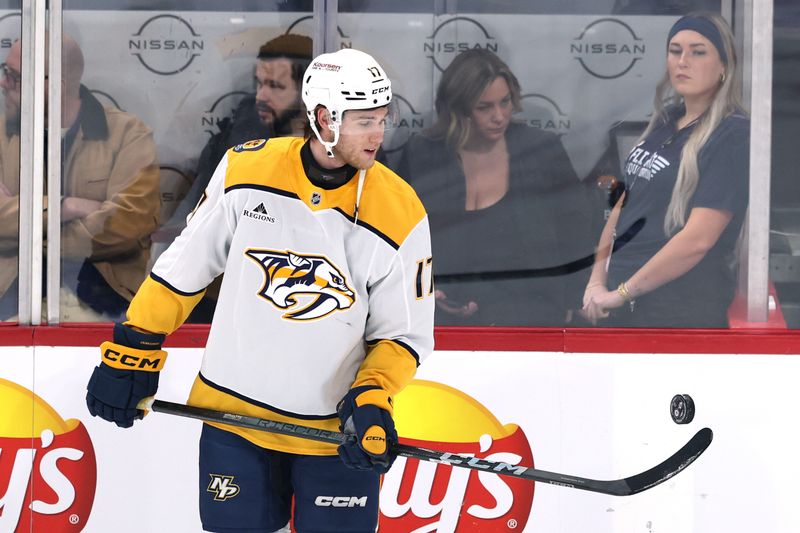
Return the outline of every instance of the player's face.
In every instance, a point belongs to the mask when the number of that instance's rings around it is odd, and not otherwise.
[[[255,71],[256,91],[256,109],[260,122],[265,125],[269,125],[285,116],[291,111],[299,108],[300,91],[291,75],[293,65],[289,59],[280,58],[278,59],[258,60]]]
[[[11,47],[5,61],[4,67],[0,74],[0,87],[4,96],[4,102],[6,118],[12,120],[19,120],[20,116],[21,87],[21,48],[20,41],[16,41]]]
[[[351,110],[344,113],[339,139],[333,150],[335,155],[345,163],[360,169],[369,169],[374,163],[377,152],[383,142],[388,111],[388,106],[376,109],[368,110]]]
[[[724,67],[717,49],[709,40],[699,33],[691,30],[684,30],[677,33],[669,42],[668,49],[667,67],[671,84],[675,91],[685,99],[694,100],[709,100],[713,97],[720,85],[720,78],[724,71]]]
[[[474,140],[482,140],[496,142],[504,136],[513,111],[513,104],[511,92],[506,79],[499,75],[484,91],[472,109],[471,116],[473,127],[472,135]]]

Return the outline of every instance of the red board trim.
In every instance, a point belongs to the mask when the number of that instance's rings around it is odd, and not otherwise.
[[[555,328],[441,327],[435,330],[436,349],[448,351],[513,351],[591,353],[690,353],[751,354],[800,354],[800,331],[771,329],[684,330],[588,328],[560,329]],[[0,323],[0,346],[80,346],[95,347],[112,336],[112,324],[71,324],[59,326],[41,326],[27,327]],[[208,339],[209,325],[185,325],[168,337],[165,347],[203,347]]]

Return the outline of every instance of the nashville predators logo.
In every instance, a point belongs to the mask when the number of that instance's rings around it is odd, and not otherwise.
[[[233,483],[234,477],[232,476],[209,474],[211,478],[210,482],[206,490],[215,494],[214,499],[216,501],[225,501],[238,495],[240,491],[239,485]]]
[[[282,317],[291,320],[310,320],[323,317],[337,310],[344,310],[351,307],[355,299],[354,291],[350,288],[340,270],[323,256],[297,254],[291,251],[280,251],[257,249],[247,249],[244,254],[259,264],[264,271],[265,282],[257,295],[269,301],[278,308],[288,310]]]

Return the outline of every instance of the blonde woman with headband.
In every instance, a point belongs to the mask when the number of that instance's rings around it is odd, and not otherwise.
[[[735,272],[731,267],[748,200],[749,154],[749,121],[740,102],[741,85],[731,31],[726,22],[718,15],[698,13],[681,18],[672,26],[667,39],[667,70],[655,93],[655,107],[650,123],[627,158],[624,170],[626,190],[609,218],[601,236],[591,276],[584,293],[582,314],[594,323],[625,327],[728,327],[727,311],[735,292]]]

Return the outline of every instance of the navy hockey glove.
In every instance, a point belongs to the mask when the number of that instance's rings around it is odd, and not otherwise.
[[[380,474],[386,473],[390,468],[396,456],[391,450],[398,440],[393,420],[391,399],[386,391],[376,386],[360,386],[351,389],[340,402],[337,409],[340,422],[340,429],[347,437],[346,442],[338,447],[338,452],[345,465],[351,468],[362,470],[373,470]]]
[[[116,323],[114,329],[114,342],[104,342],[101,346],[101,363],[94,370],[88,384],[86,400],[88,409],[92,416],[98,416],[123,428],[131,427],[136,419],[144,418],[144,411],[137,409],[137,404],[144,398],[155,395],[158,385],[159,371],[163,368],[167,353],[160,349],[166,336],[139,332],[120,323]]]

